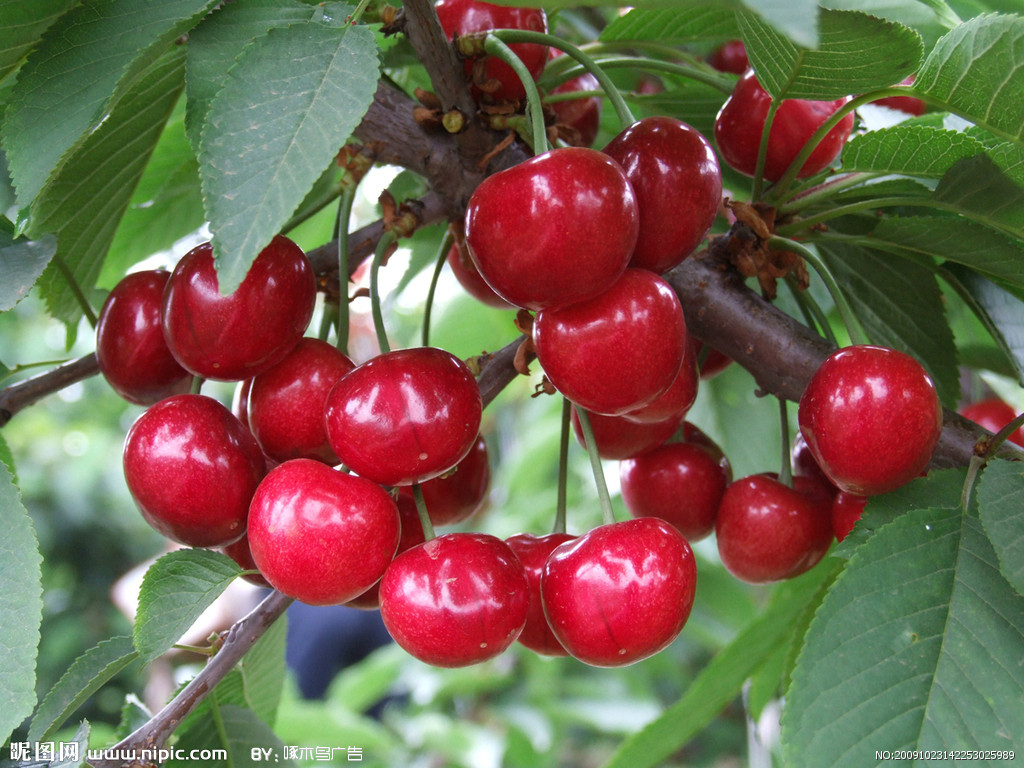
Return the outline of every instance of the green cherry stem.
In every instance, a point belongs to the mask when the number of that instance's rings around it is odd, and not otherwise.
[[[752,200],[759,200],[762,194],[764,179],[763,175],[765,166],[770,133],[774,118],[780,103],[779,101],[773,99],[770,103],[760,139],[760,143],[757,156],[752,186],[751,196]]]
[[[418,516],[424,533],[425,541],[429,541],[435,537],[435,533],[431,519],[430,519],[421,486],[417,483],[412,485],[412,492],[416,507]]]
[[[381,301],[379,289],[379,271],[380,267],[399,237],[393,230],[387,230],[381,237],[376,248],[371,266],[370,279],[370,287],[371,309],[379,347],[382,354],[390,352],[390,346],[388,341],[381,308]]]
[[[605,478],[603,469],[594,434],[588,415],[584,409],[577,407],[576,412],[584,438],[598,494],[603,524],[611,524],[615,522],[612,505]]]
[[[454,239],[450,230],[447,230],[441,240],[435,261],[435,265],[426,299],[424,313],[422,333],[422,346],[429,346],[432,311],[437,284],[446,261],[447,254]]]
[[[790,454],[790,429],[788,411],[788,401],[784,398],[778,397],[781,446],[781,459],[779,475],[779,481],[783,484],[789,487],[793,487],[793,476],[791,459]]]
[[[356,190],[357,182],[344,184],[340,197],[335,229],[338,246],[337,258],[339,270],[338,274],[340,285],[337,319],[337,332],[336,347],[343,353],[347,354],[349,337],[349,321],[348,276],[350,272],[349,268],[348,229]]]
[[[522,82],[526,93],[527,107],[531,122],[532,143],[535,154],[541,154],[549,149],[541,99],[535,81],[524,63],[501,38],[494,34],[489,33],[484,40],[484,46],[485,52],[503,61],[511,67]]]
[[[1024,414],[1020,414],[996,433],[991,439],[979,441],[969,462],[968,469],[962,492],[961,503],[964,510],[968,510],[975,485],[979,476],[987,463],[1012,434],[1024,424]]]
[[[804,317],[806,324],[828,340],[834,345],[838,347],[838,342],[826,315],[814,297],[809,291],[800,289],[791,273],[786,279],[788,286]]]
[[[190,389],[190,394],[200,394],[200,391],[205,381],[205,378],[198,376],[193,376],[193,378]]]
[[[568,466],[569,433],[571,428],[571,404],[569,400],[563,397],[562,402],[558,476],[556,516],[553,533],[566,533],[567,486]]]
[[[685,78],[707,85],[727,94],[733,90],[736,80],[709,73],[702,69],[662,60],[641,57],[619,56],[606,58],[595,58],[595,63],[605,70],[618,69],[634,69],[649,72],[658,72]],[[583,66],[573,66],[551,78],[556,85],[569,80],[587,71]]]

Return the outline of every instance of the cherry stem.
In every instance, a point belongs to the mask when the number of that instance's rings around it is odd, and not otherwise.
[[[599,499],[602,515],[603,524],[613,524],[615,520],[609,492],[608,491],[601,460],[592,427],[588,416],[584,409],[577,407],[576,412],[584,438],[594,477]]]
[[[437,284],[446,261],[447,253],[451,247],[454,238],[450,230],[446,230],[445,234],[442,238],[435,261],[435,265],[428,291],[425,304],[422,334],[422,346],[429,346],[430,330],[432,311]]]
[[[759,200],[762,193],[764,181],[763,173],[766,161],[770,133],[774,118],[780,104],[777,100],[773,99],[769,105],[760,140],[756,161],[751,194],[752,200]]]
[[[197,376],[193,376],[192,382],[190,388],[190,394],[200,394],[200,391],[205,380],[203,377]]]
[[[572,406],[569,400],[563,397],[562,402],[560,439],[556,515],[553,533],[566,533],[567,486],[568,466],[569,433],[571,428],[571,414]]]
[[[527,67],[516,53],[497,35],[488,33],[484,42],[484,48],[487,53],[503,61],[513,69],[521,81],[526,94],[527,108],[531,120],[532,144],[535,154],[541,154],[549,149],[541,99],[535,82]]]
[[[344,355],[348,353],[350,314],[348,286],[350,272],[348,238],[348,231],[357,183],[352,179],[350,183],[344,184],[340,197],[335,229],[337,244],[338,271],[340,285],[337,318],[337,331],[336,346]],[[352,174],[346,174],[347,180]]]
[[[826,315],[817,301],[809,291],[800,289],[791,273],[787,278],[787,284],[805,319],[807,325],[815,330],[821,335],[830,341],[832,345],[839,347],[838,342]]]
[[[788,411],[788,401],[784,398],[778,397],[781,444],[781,461],[779,475],[779,481],[783,484],[789,487],[793,487],[793,476],[790,452],[790,429]]]
[[[1020,414],[1004,426],[989,439],[982,438],[976,447],[975,452],[971,457],[963,489],[961,501],[964,511],[968,510],[974,486],[981,471],[987,463],[1014,432],[1024,424],[1024,414]]]
[[[379,290],[379,268],[388,255],[398,236],[393,230],[387,230],[382,235],[375,250],[370,273],[370,287],[371,309],[379,347],[382,354],[390,352],[390,345],[388,341],[381,306],[381,302]]]
[[[778,250],[786,250],[795,252],[802,256],[818,274],[825,284],[833,300],[846,328],[852,343],[856,345],[869,344],[869,339],[863,327],[851,308],[837,282],[825,263],[816,252],[795,241],[776,236],[768,240],[768,247]]]
[[[532,43],[556,48],[577,61],[588,72],[595,76],[614,108],[623,131],[637,121],[634,117],[618,89],[601,66],[579,48],[561,39],[548,34],[526,30],[504,29],[490,33],[509,43]]]
[[[349,25],[355,25],[359,20],[370,4],[372,0],[360,0],[356,8],[347,21]]]
[[[428,511],[421,486],[418,484],[413,484],[411,488],[418,515],[426,542],[436,537],[432,522],[429,516]]]
[[[703,69],[645,57],[620,56],[614,57],[595,59],[596,63],[605,70],[618,69],[634,69],[650,72],[660,72],[685,78],[707,85],[727,94],[733,90],[735,84],[734,80],[715,73],[709,73]],[[570,80],[586,71],[582,66],[572,66],[551,79],[557,83]]]

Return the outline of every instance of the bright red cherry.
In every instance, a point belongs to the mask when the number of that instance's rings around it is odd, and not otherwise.
[[[284,359],[268,370],[253,378],[247,402],[249,426],[265,454],[277,463],[296,458],[317,459],[331,466],[340,462],[328,443],[324,421],[324,410],[328,394],[338,380],[355,368],[355,364],[332,344],[313,338],[302,338]]]
[[[678,297],[668,284],[654,273],[639,269],[628,269],[610,288],[595,298],[538,312],[533,327],[533,339],[539,363],[553,386],[574,403],[590,411],[607,415],[620,415],[647,405],[668,390],[679,374],[688,341],[685,319]]]
[[[172,355],[164,339],[161,318],[162,296],[171,273],[164,270],[148,270],[127,275],[111,291],[101,309],[96,330],[96,356],[101,373],[117,394],[132,403],[149,406],[170,395],[187,393],[193,378]]]
[[[790,453],[790,458],[793,474],[817,479],[828,489],[833,497],[839,490],[821,469],[802,434],[798,432],[794,438]]]
[[[475,379],[464,363],[447,351],[429,346],[389,352],[367,361],[339,380],[328,395],[325,410],[327,435],[331,446],[344,464],[359,475],[388,486],[409,485],[431,479],[447,472],[466,456],[477,440],[482,413],[482,399]]]
[[[247,535],[243,535],[240,539],[220,549],[222,552],[236,562],[243,571],[258,571],[258,567],[253,559]],[[255,586],[273,589],[273,586],[260,574],[248,574],[241,577]]]
[[[670,442],[644,454],[620,462],[621,493],[626,509],[635,517],[657,517],[672,523],[691,543],[707,537],[714,529],[719,504],[726,488],[732,480],[732,470],[727,460],[699,443]]]
[[[471,195],[465,218],[466,241],[479,272],[496,293],[514,305],[535,311],[592,298],[608,289],[626,268],[637,240],[639,218],[635,194],[621,166],[600,151],[581,147],[553,149],[486,178]]]
[[[723,160],[732,168],[751,177],[754,173],[758,152],[771,98],[758,82],[753,70],[748,70],[739,80],[717,116],[714,128],[715,139]],[[778,180],[814,132],[849,99],[843,98],[835,101],[783,100],[776,112],[768,139],[768,146],[763,177],[770,181]],[[827,168],[839,155],[853,128],[854,118],[851,112],[837,124],[814,149],[798,174],[801,178],[815,174]]]
[[[553,633],[570,655],[587,664],[604,667],[624,666],[642,660],[662,650],[676,638],[687,620],[694,600],[697,574],[693,553],[686,539],[667,522],[654,518],[641,518],[601,526],[555,549],[546,561],[541,580],[541,592],[545,613]]]
[[[822,470],[839,489],[858,495],[872,496],[893,490],[925,472],[942,430],[942,409],[933,382],[921,364],[907,354],[892,349],[868,345],[845,347],[832,353],[814,374],[800,400],[798,418],[801,433]]]
[[[630,264],[661,274],[675,267],[694,251],[707,234],[717,215],[722,199],[721,171],[713,149],[703,135],[686,123],[670,117],[647,117],[635,123],[617,136],[603,150],[622,166],[636,194],[640,220],[639,236]]]
[[[146,410],[129,429],[124,446],[123,463],[127,486],[143,517],[160,533],[183,544],[196,547],[219,547],[230,543],[244,535],[250,501],[265,471],[265,460],[253,437],[228,409],[210,397],[194,394],[183,394],[164,399]]]
[[[596,137],[600,126],[602,103],[600,95],[561,101],[552,101],[550,106],[556,117],[560,135],[563,127],[568,129],[567,142],[575,146],[591,147]],[[563,83],[552,90],[552,94],[564,94],[599,91],[600,87],[598,80],[593,74],[586,72]],[[551,59],[558,58],[562,53],[551,48]]]
[[[552,632],[544,613],[540,589],[541,577],[544,566],[551,552],[561,544],[574,540],[575,536],[564,533],[554,533],[542,536],[536,536],[532,534],[516,534],[505,541],[515,553],[524,567],[529,587],[529,608],[527,622],[518,639],[519,643],[539,654],[550,656],[566,656],[567,652]]]
[[[458,282],[468,293],[483,304],[499,309],[509,309],[514,307],[496,294],[492,288],[484,281],[472,260],[468,250],[463,242],[461,247],[456,243],[451,247],[447,256],[447,262]]]
[[[720,503],[715,526],[718,549],[723,565],[733,576],[750,583],[766,583],[792,578],[810,569],[822,559],[832,542],[831,499],[816,482],[807,478],[794,477],[794,487],[786,486],[770,474],[758,474],[737,480],[728,486]]]
[[[434,526],[454,525],[467,519],[480,509],[486,499],[490,484],[490,470],[487,447],[484,438],[480,435],[466,455],[450,472],[420,484],[428,514]],[[399,499],[406,498],[414,505],[412,489],[403,485],[399,490]]]
[[[201,377],[218,380],[237,381],[257,375],[280,361],[301,338],[312,316],[316,294],[315,276],[304,253],[293,241],[278,235],[256,258],[246,277],[235,292],[227,296],[220,294],[211,243],[201,244],[185,255],[172,272],[163,300],[163,325],[165,338],[172,353],[184,368]]]
[[[608,416],[592,413],[588,413],[599,455],[603,458],[611,460],[619,460],[638,455],[655,448],[670,439],[683,422],[685,414],[681,413],[662,422],[642,422],[634,421],[623,416]],[[572,410],[572,424],[578,443],[585,448],[586,444],[575,405]]]
[[[345,602],[365,592],[380,579],[394,556],[400,536],[400,523],[396,504],[390,495],[379,486],[363,478],[347,474],[311,459],[292,459],[271,470],[260,484],[252,500],[247,533],[254,562],[267,580],[281,592],[309,605],[331,605]]]
[[[448,38],[505,28],[542,32],[548,32],[546,13],[541,8],[524,8],[495,5],[477,0],[439,0],[434,6],[443,29]],[[479,96],[480,91],[488,92],[492,100],[521,100],[525,98],[525,90],[521,81],[509,65],[493,57],[486,57],[483,61],[483,82],[477,82],[475,92]],[[527,43],[519,43],[508,46],[521,58],[535,81],[542,72],[548,56],[548,47],[540,45]],[[473,77],[474,61],[467,60],[465,66],[467,76]],[[495,81],[493,90],[487,85],[490,80]]]
[[[960,414],[976,423],[994,434],[998,432],[1018,415],[1010,405],[998,398],[994,397],[984,399],[968,405],[961,409]],[[1024,426],[1014,431],[1007,440],[1024,447]]]
[[[872,103],[882,106],[916,116],[922,115],[926,110],[926,105],[921,99],[911,96],[893,96],[880,99]],[[913,74],[901,81],[900,85],[912,85],[916,79]]]
[[[832,511],[832,521],[833,531],[837,541],[843,541],[853,528],[862,515],[867,501],[867,497],[850,494],[840,491],[833,500]]]
[[[683,346],[683,358],[679,372],[669,389],[650,403],[637,409],[626,412],[622,418],[643,423],[663,423],[680,415],[685,416],[696,400],[700,380],[693,343],[688,343]]]
[[[748,59],[744,43],[740,40],[730,40],[714,50],[708,60],[709,65],[719,71],[741,75],[748,69]]]
[[[413,496],[400,493],[396,499],[401,526],[400,539],[395,553],[395,557],[409,549],[425,542],[425,536]],[[380,606],[380,583],[379,581],[367,591],[347,602],[347,606],[363,610],[378,610]]]
[[[493,536],[480,533],[452,533],[432,539],[397,556],[383,577],[380,588],[380,606],[382,619],[394,640],[411,655],[429,664],[440,667],[461,667],[491,659],[505,651],[519,636],[527,620],[529,601],[529,589],[523,566],[507,543]]]

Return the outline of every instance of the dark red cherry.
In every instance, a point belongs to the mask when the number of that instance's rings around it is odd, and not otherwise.
[[[630,264],[661,274],[675,267],[694,251],[708,233],[717,215],[722,199],[721,171],[713,149],[703,135],[686,123],[670,117],[647,117],[635,123],[617,136],[603,150],[622,166],[636,194],[640,223],[638,239]]]
[[[662,423],[680,416],[685,416],[694,403],[698,394],[699,380],[696,358],[693,352],[693,344],[688,343],[683,346],[683,360],[678,374],[669,389],[650,403],[637,409],[626,412],[622,417],[626,419],[643,423]]]
[[[394,556],[400,536],[400,523],[396,504],[390,495],[379,486],[363,478],[347,474],[311,459],[292,459],[271,470],[260,484],[252,500],[247,533],[254,561],[265,578],[279,591],[309,605],[331,605],[345,602],[363,593],[380,579]]]
[[[879,99],[872,103],[919,117],[926,111],[926,105],[921,99],[911,96],[892,96]],[[912,85],[915,80],[915,76],[911,75],[901,81],[900,85]]]
[[[853,528],[862,515],[867,501],[867,497],[850,494],[840,491],[834,498],[832,506],[832,521],[833,531],[837,541],[843,541]]]
[[[732,168],[751,177],[754,173],[758,152],[771,98],[758,82],[753,70],[748,70],[738,81],[733,92],[723,105],[715,121],[714,136],[723,160]],[[784,100],[777,109],[770,132],[763,176],[770,181],[778,180],[816,130],[850,98],[831,101],[817,101],[793,99]],[[810,176],[827,168],[839,155],[853,128],[854,118],[850,112],[833,128],[815,148],[798,173],[798,177]]]
[[[744,43],[740,40],[730,40],[714,50],[708,60],[708,62],[715,70],[741,75],[748,69],[748,60]]]
[[[475,379],[464,363],[447,351],[429,346],[389,352],[367,361],[339,380],[328,395],[325,411],[327,435],[331,446],[344,464],[359,475],[388,486],[409,485],[432,479],[450,470],[470,452],[478,437],[482,411],[482,399]]]
[[[458,282],[469,294],[485,305],[500,309],[509,309],[513,306],[497,295],[491,287],[484,281],[472,260],[464,242],[460,246],[457,242],[452,245],[447,256],[447,262]]]
[[[396,499],[401,527],[400,539],[394,557],[422,543],[426,540],[415,502],[411,495],[399,493]],[[365,592],[347,602],[347,606],[363,610],[377,610],[380,606],[380,581]]]
[[[588,147],[592,146],[600,127],[602,101],[599,95],[551,102],[550,106],[556,117],[560,135],[566,133],[566,141],[572,145]],[[586,72],[563,83],[552,90],[552,94],[567,94],[600,91],[599,81],[593,74]],[[551,59],[558,58],[562,53],[551,48]]]
[[[505,541],[516,554],[524,567],[529,587],[529,609],[526,624],[518,639],[519,643],[539,654],[550,656],[566,656],[567,652],[550,629],[544,612],[540,589],[541,576],[546,562],[551,552],[561,544],[574,540],[575,536],[564,533],[554,533],[538,537],[532,534],[516,534]]]
[[[722,562],[728,571],[741,580],[751,583],[766,583],[792,578],[810,569],[822,559],[832,542],[831,499],[813,479],[794,477],[794,487],[786,486],[770,474],[757,474],[735,481],[727,487],[720,504],[715,525],[717,545]]]
[[[838,489],[821,469],[801,433],[797,432],[790,451],[790,458],[793,474],[813,478],[820,481],[834,497]]]
[[[998,432],[1018,415],[1012,407],[1004,401],[995,397],[984,399],[968,405],[960,410],[961,415],[988,430],[994,434]],[[1024,426],[1014,431],[1007,440],[1024,447]]]
[[[693,553],[685,538],[672,525],[655,518],[643,518],[599,526],[575,540],[558,546],[546,561],[541,580],[541,592],[545,613],[553,633],[570,655],[587,664],[604,667],[624,666],[644,659],[662,650],[676,638],[687,620],[694,600],[697,574]]]
[[[688,341],[685,319],[678,297],[668,284],[654,273],[638,269],[628,269],[610,288],[595,298],[538,312],[533,327],[533,338],[538,360],[551,384],[570,400],[586,410],[607,415],[620,415],[647,405],[668,390],[679,373]]]
[[[337,465],[340,461],[328,443],[324,419],[324,410],[328,394],[338,380],[355,368],[354,363],[333,345],[313,338],[302,338],[284,359],[268,370],[253,378],[248,398],[248,416],[250,428],[265,454],[277,463],[296,458],[316,459],[330,465]]]
[[[535,311],[592,298],[608,289],[627,266],[637,239],[639,220],[635,195],[622,167],[602,152],[584,147],[568,147],[551,150],[486,178],[470,196],[465,221],[466,241],[480,274],[496,293],[514,305]]]
[[[548,32],[546,14],[542,9],[501,6],[475,0],[438,0],[435,9],[445,34],[450,38],[474,33],[506,28],[542,32]],[[526,96],[522,82],[509,65],[493,57],[486,57],[483,61],[483,82],[476,83],[475,93],[479,99],[480,91],[486,91],[492,100],[522,100]],[[521,58],[535,81],[542,72],[548,56],[547,46],[528,43],[515,43],[508,46]],[[474,61],[467,60],[465,66],[467,76],[473,77]],[[493,81],[496,88],[491,89],[486,81]]]
[[[164,399],[146,410],[128,430],[123,453],[124,471],[128,489],[145,519],[160,533],[183,544],[196,547],[221,547],[244,535],[250,501],[265,470],[264,456],[249,431],[222,405],[210,397],[194,394],[183,394]]]
[[[679,414],[661,422],[642,422],[634,421],[623,416],[608,416],[592,413],[588,413],[599,455],[603,458],[611,460],[619,460],[638,455],[655,448],[670,439],[683,422],[686,414]],[[572,410],[572,422],[575,436],[580,445],[586,448],[586,444],[575,405]]]
[[[96,357],[101,373],[117,394],[132,403],[150,405],[168,396],[189,392],[193,376],[181,366],[171,353],[164,338],[161,320],[162,298],[170,273],[164,270],[148,270],[127,275],[113,289],[102,306],[96,328]]]
[[[163,325],[165,338],[172,353],[182,366],[196,375],[215,380],[237,381],[257,375],[280,361],[301,338],[312,316],[317,292],[313,271],[303,251],[289,239],[278,235],[256,258],[248,274],[236,291],[227,296],[220,294],[211,244],[197,246],[184,256],[172,272],[163,299]]]
[[[243,535],[240,539],[220,549],[222,552],[236,562],[243,571],[259,571],[253,559],[247,535]],[[273,589],[272,585],[260,574],[248,574],[241,577],[255,586]]]
[[[480,533],[451,533],[432,539],[397,556],[385,573],[380,586],[380,606],[382,619],[395,642],[417,659],[439,667],[461,667],[491,659],[503,652],[518,638],[527,620],[529,601],[529,589],[523,566],[507,543],[493,536]]]
[[[481,435],[466,455],[453,469],[443,475],[420,484],[430,519],[434,526],[454,525],[469,518],[482,507],[490,487],[490,468],[486,443]],[[402,486],[399,490],[399,499],[406,498],[414,504],[411,487]]]

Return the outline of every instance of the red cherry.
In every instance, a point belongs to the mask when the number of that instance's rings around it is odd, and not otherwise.
[[[174,358],[165,342],[161,321],[162,296],[171,273],[164,270],[148,270],[127,275],[110,292],[101,309],[96,330],[96,356],[100,371],[117,394],[132,403],[149,406],[168,396],[186,393],[191,388],[192,376]]]
[[[832,508],[832,524],[835,537],[840,543],[851,532],[857,521],[861,518],[867,501],[867,497],[850,494],[841,491],[834,498]]]
[[[449,352],[436,348],[422,347],[389,352],[367,361],[339,380],[328,395],[325,410],[327,435],[331,446],[344,464],[359,475],[388,486],[409,485],[434,478],[450,470],[470,451],[477,439],[482,413],[482,399],[475,379],[465,364]]]
[[[751,177],[754,173],[758,152],[771,98],[758,82],[753,70],[748,70],[740,79],[717,115],[714,128],[715,139],[723,160],[732,168]],[[770,181],[778,180],[814,132],[850,98],[845,98],[834,101],[784,100],[777,109],[769,136],[763,177]],[[827,168],[840,153],[853,128],[854,118],[852,113],[844,117],[815,148],[797,175],[801,178],[815,174]]]
[[[368,480],[341,472],[317,461],[306,459],[292,459],[271,470],[260,484],[253,498],[248,521],[248,536],[254,561],[265,578],[279,591],[309,605],[331,605],[345,602],[365,592],[382,577],[396,550],[401,532],[397,507],[390,494]]]
[[[960,412],[964,417],[976,423],[994,434],[998,432],[1018,415],[1012,407],[1000,399],[995,397],[984,399],[964,407]],[[1014,431],[1007,440],[1024,447],[1024,426]]]
[[[717,350],[691,336],[691,346],[698,363],[701,380],[709,380],[715,377],[733,363],[733,360]]]
[[[438,0],[435,8],[443,30],[449,38],[504,28],[548,32],[546,13],[541,8],[523,8],[495,5],[477,0]],[[509,65],[493,57],[485,57],[483,80],[496,80],[498,88],[489,93],[493,100],[521,100],[525,98],[525,90],[521,81]],[[548,56],[548,47],[540,45],[527,43],[519,43],[508,46],[521,58],[535,81],[542,72]],[[467,60],[465,66],[467,76],[473,76],[474,61]],[[476,97],[480,97],[480,90],[474,90]]]
[[[922,115],[926,110],[926,105],[921,99],[910,96],[893,96],[880,99],[872,103],[882,106],[916,116]],[[900,85],[912,85],[916,79],[913,74],[901,81]]]
[[[668,284],[654,273],[638,269],[628,269],[607,291],[592,299],[538,312],[533,327],[533,339],[539,363],[553,386],[574,403],[590,411],[607,415],[620,415],[649,404],[669,389],[679,373],[688,341],[685,319],[678,297]]]
[[[312,316],[316,294],[315,276],[308,260],[300,248],[284,236],[277,236],[257,257],[245,279],[234,293],[227,296],[220,294],[211,244],[201,244],[185,255],[172,272],[163,300],[163,325],[165,338],[172,353],[182,366],[196,375],[215,380],[237,381],[254,376],[270,368],[284,357],[301,338]]]
[[[468,293],[483,304],[499,309],[509,309],[514,307],[496,294],[492,288],[484,281],[472,260],[464,242],[461,247],[456,243],[451,247],[447,256],[447,262],[458,282]]]
[[[663,423],[680,415],[685,416],[694,403],[698,394],[699,378],[696,358],[693,352],[694,348],[693,343],[686,343],[683,348],[683,360],[678,374],[669,389],[650,403],[637,409],[626,412],[622,418],[643,423]]]
[[[740,40],[730,40],[714,50],[708,60],[709,65],[719,71],[741,75],[748,69],[748,60],[744,43]]]
[[[573,132],[572,140],[567,139],[572,145],[590,147],[593,143],[599,131],[602,106],[601,96],[590,97],[551,102],[550,106],[554,113],[559,124],[568,128]],[[586,72],[563,83],[552,90],[552,94],[563,94],[598,91],[600,87],[599,81],[593,74]],[[551,60],[560,57],[561,52],[551,48]]]
[[[669,117],[648,117],[635,123],[617,136],[603,150],[622,166],[636,194],[640,220],[639,236],[630,264],[661,274],[675,267],[694,251],[710,230],[722,200],[721,171],[713,149],[703,135],[686,123]]]
[[[786,486],[769,474],[758,474],[737,480],[728,486],[720,503],[715,526],[718,549],[723,564],[728,571],[741,580],[751,583],[766,583],[792,578],[810,569],[822,559],[832,542],[831,499],[815,481],[799,477],[794,477],[794,487]]]
[[[518,638],[526,622],[529,603],[529,590],[523,566],[507,544],[494,536],[480,533],[451,533],[432,539],[397,556],[384,575],[380,588],[381,615],[387,629],[398,645],[420,660],[438,667],[459,667],[481,662],[501,654]]]
[[[258,571],[250,549],[247,535],[243,535],[240,539],[220,549],[222,552],[236,562],[243,571]],[[272,585],[260,574],[243,575],[243,579],[256,586],[273,589]]]
[[[449,472],[420,484],[428,514],[434,526],[454,525],[467,519],[480,509],[486,499],[490,484],[490,470],[487,447],[484,438],[479,436],[466,456]],[[399,490],[399,499],[406,498],[415,505],[411,488],[402,486]]]
[[[639,456],[622,461],[619,465],[622,497],[627,510],[635,517],[656,517],[671,523],[691,542],[706,538],[714,529],[718,507],[727,486],[732,480],[731,467],[720,451],[715,452],[696,442],[670,442]]]
[[[204,395],[184,394],[164,399],[144,412],[129,429],[124,446],[123,463],[128,489],[145,519],[160,533],[180,543],[196,547],[219,547],[230,543],[244,535],[250,500],[265,471],[264,457],[248,430],[219,402]]]
[[[654,518],[641,518],[601,526],[555,549],[546,561],[541,580],[541,592],[545,613],[553,633],[570,655],[587,664],[605,667],[623,666],[642,660],[662,650],[676,638],[687,620],[694,600],[697,572],[692,550],[684,537],[665,521]]]
[[[686,414],[679,414],[662,422],[637,422],[622,416],[608,416],[592,413],[588,413],[599,455],[603,458],[611,460],[619,460],[638,455],[653,449],[669,440],[683,422]],[[575,405],[572,410],[572,423],[578,443],[585,448],[586,444]]]
[[[466,241],[480,274],[496,293],[516,306],[537,310],[592,298],[603,292],[624,272],[637,240],[639,218],[635,194],[621,167],[601,151],[572,146],[543,153],[513,167],[489,176],[478,186],[469,200],[465,221]]]
[[[516,534],[505,541],[515,553],[524,567],[529,587],[529,609],[526,624],[518,639],[519,643],[539,654],[550,656],[566,656],[567,652],[552,632],[544,613],[540,589],[541,577],[547,558],[554,549],[563,543],[574,540],[575,536],[564,533],[554,533],[543,536],[537,536],[530,534]]]
[[[877,346],[861,345],[840,349],[830,355],[814,374],[800,400],[798,415],[800,430],[819,466],[839,489],[859,495],[871,496],[894,490],[922,473],[928,465],[942,430],[942,408],[932,380],[918,361],[902,352]]]
[[[337,465],[340,461],[328,443],[324,421],[324,410],[328,393],[339,379],[355,368],[354,363],[333,345],[313,338],[302,338],[281,362],[253,378],[247,404],[250,428],[265,454],[277,463],[296,458],[316,459],[330,465]]]
[[[399,494],[396,499],[401,526],[400,538],[394,557],[426,541],[415,502],[411,495]],[[367,591],[347,602],[347,606],[363,610],[377,610],[380,606],[380,583],[379,581]]]
[[[839,490],[822,470],[802,435],[799,431],[793,441],[790,453],[790,458],[793,474],[816,479],[829,490],[833,498]]]

